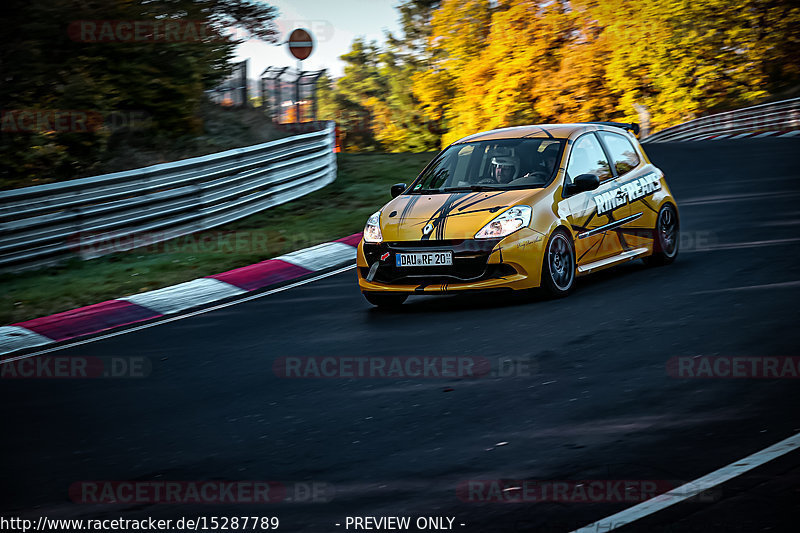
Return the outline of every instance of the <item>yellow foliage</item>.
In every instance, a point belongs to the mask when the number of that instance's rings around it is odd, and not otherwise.
[[[403,0],[400,8],[407,37],[399,40],[390,37],[385,49],[356,38],[351,51],[342,57],[348,64],[344,75],[322,100],[321,112],[338,120],[346,149],[427,150],[482,130],[523,124],[609,120],[638,121],[637,107],[645,106],[651,117],[651,129],[660,129],[713,111],[740,107],[800,81],[800,7],[791,0],[520,0],[453,0],[431,1]]]
[[[435,52],[433,65],[413,76],[413,92],[428,117],[445,120],[447,130],[442,139],[443,145],[480,130],[534,122],[570,122],[596,120],[638,120],[633,104],[643,104],[649,109],[655,129],[684,121],[713,109],[744,104],[765,96],[775,62],[780,61],[779,78],[800,77],[797,49],[800,10],[786,0],[747,0],[735,3],[728,0],[641,0],[511,1],[445,0],[434,14],[429,45]],[[770,27],[780,27],[779,36]]]

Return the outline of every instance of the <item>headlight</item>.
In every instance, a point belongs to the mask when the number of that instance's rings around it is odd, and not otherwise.
[[[380,228],[380,210],[369,217],[364,230],[363,235],[365,242],[378,243],[382,241],[382,234]]]
[[[532,217],[532,207],[525,205],[520,205],[509,208],[483,227],[475,236],[476,239],[495,238],[504,237],[528,225]]]

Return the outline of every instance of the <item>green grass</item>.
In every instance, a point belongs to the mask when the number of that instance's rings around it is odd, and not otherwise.
[[[86,261],[76,259],[59,266],[36,271],[0,275],[0,324],[8,324],[163,287],[247,265],[285,253],[342,237],[361,231],[368,216],[390,199],[389,187],[396,182],[410,182],[432,157],[432,153],[418,154],[403,153],[399,154],[339,154],[337,181],[305,197],[197,235],[176,239],[152,247],[117,253]],[[200,241],[203,236],[211,240]],[[201,242],[218,243],[210,245]]]

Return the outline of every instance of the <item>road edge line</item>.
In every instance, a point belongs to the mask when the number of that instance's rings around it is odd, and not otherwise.
[[[712,472],[695,480],[634,506],[575,530],[570,533],[596,533],[600,531],[611,531],[698,495],[712,488],[799,448],[800,448],[800,432],[779,442]]]

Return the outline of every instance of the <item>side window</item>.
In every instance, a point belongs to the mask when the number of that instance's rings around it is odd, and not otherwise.
[[[427,181],[426,188],[439,188],[445,186],[450,180],[455,163],[454,159],[456,156],[452,151],[444,154],[440,160],[431,168],[427,172],[423,179],[415,188],[421,188],[423,183]]]
[[[610,132],[599,132],[608,150],[616,168],[618,175],[623,175],[638,166],[640,160],[635,149],[629,140],[625,136]]]
[[[593,133],[588,133],[578,138],[575,142],[571,150],[569,162],[567,166],[567,178],[570,182],[577,176],[583,174],[594,174],[598,176],[601,182],[612,177],[609,164],[599,142]]]

